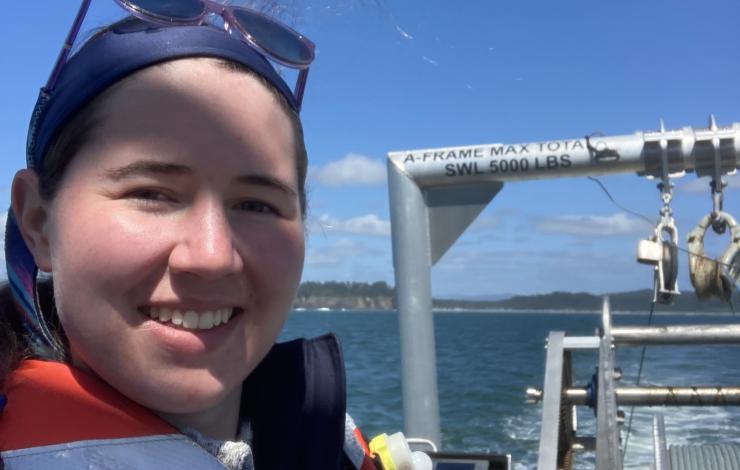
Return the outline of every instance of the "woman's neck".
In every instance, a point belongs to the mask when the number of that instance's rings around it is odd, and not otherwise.
[[[196,431],[206,438],[224,440],[235,441],[237,437],[239,422],[239,414],[241,394],[241,390],[237,388],[220,403],[215,407],[201,411],[192,413],[172,413],[156,412],[160,417],[180,430],[191,429]]]
[[[150,409],[154,413],[173,426],[181,430],[187,429],[194,430],[205,438],[223,440],[236,441],[239,427],[239,415],[241,399],[241,387],[237,387],[219,403],[212,407],[197,412],[187,413],[168,413]],[[71,365],[92,375],[97,376],[72,350],[71,357]]]

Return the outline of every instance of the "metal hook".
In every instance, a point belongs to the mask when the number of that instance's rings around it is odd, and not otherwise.
[[[657,185],[662,203],[660,211],[661,218],[655,228],[653,235],[648,239],[639,240],[637,258],[639,263],[654,265],[654,296],[653,301],[665,304],[671,303],[674,296],[680,294],[677,283],[678,269],[678,230],[675,223],[670,206],[672,199],[673,184],[670,179],[668,168],[667,140],[660,139],[661,157],[661,175],[662,181]],[[662,119],[660,125],[661,133],[665,132],[665,127]],[[668,239],[664,238],[664,234],[668,234]]]
[[[719,215],[723,210],[723,191],[727,184],[723,179],[721,155],[721,143],[719,138],[716,134],[711,138],[712,152],[712,170],[711,177],[712,179],[710,183],[713,209],[711,214],[713,231],[718,234],[724,234],[727,228],[727,224]],[[710,114],[708,128],[711,131],[716,132],[718,128],[714,114]]]
[[[718,181],[713,179],[710,183],[713,208],[711,213],[712,223],[712,228],[715,233],[720,234],[726,233],[727,224],[725,220],[719,216],[723,210],[723,190],[727,184],[721,177]]]

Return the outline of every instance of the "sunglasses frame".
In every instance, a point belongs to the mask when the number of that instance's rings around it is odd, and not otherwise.
[[[299,112],[302,101],[308,76],[309,67],[315,56],[315,44],[300,33],[270,17],[259,12],[245,7],[234,7],[222,4],[212,0],[198,0],[202,7],[202,12],[193,18],[179,19],[157,15],[148,12],[127,0],[114,0],[117,4],[136,17],[144,21],[167,26],[202,25],[207,16],[213,14],[220,16],[224,20],[225,28],[229,34],[235,29],[247,45],[271,60],[285,66],[299,70],[293,93]],[[309,53],[309,59],[304,63],[284,59],[275,55],[258,43],[254,38],[240,23],[234,15],[237,10],[246,11],[293,34],[297,41],[301,42],[307,49]],[[53,90],[64,67],[89,9],[92,0],[82,0],[81,4],[76,17],[64,43],[45,88],[49,93]]]

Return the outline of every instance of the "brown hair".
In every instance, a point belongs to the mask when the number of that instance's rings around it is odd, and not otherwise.
[[[6,376],[16,367],[19,362],[25,358],[34,356],[26,337],[20,315],[13,314],[18,308],[12,295],[10,285],[6,282],[0,285],[0,390],[2,389]],[[63,344],[67,343],[59,324],[54,303],[52,282],[48,278],[37,282],[37,292],[41,309],[51,331],[57,335]]]

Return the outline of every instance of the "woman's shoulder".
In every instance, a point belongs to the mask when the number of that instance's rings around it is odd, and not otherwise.
[[[171,434],[177,431],[151,412],[128,399],[97,378],[63,363],[37,360],[24,360],[6,379],[5,392],[7,402],[0,421],[0,431],[12,430],[9,437],[2,431],[2,436],[19,445],[30,439],[37,444],[44,445],[91,439],[106,439],[154,434]],[[6,449],[9,442],[3,438],[2,448]]]
[[[36,360],[25,360],[7,377],[4,390],[8,402],[0,415],[0,455],[3,462],[13,468],[80,468],[96,462],[104,467],[109,463],[125,463],[133,468],[162,468],[163,459],[173,464],[187,462],[182,458],[195,459],[199,466],[184,465],[190,468],[222,468],[212,457],[155,415],[117,392],[95,377],[62,363]]]

